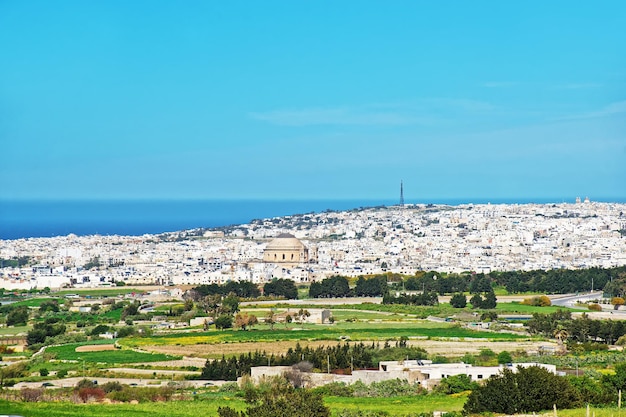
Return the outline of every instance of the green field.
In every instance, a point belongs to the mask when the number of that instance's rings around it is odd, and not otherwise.
[[[573,312],[585,312],[590,310],[583,308],[575,309],[556,306],[552,306],[540,307],[534,306],[524,305],[518,302],[511,302],[509,303],[497,303],[495,311],[499,314],[531,314],[535,313],[548,314],[555,312],[559,310],[567,310]]]
[[[243,400],[232,395],[228,396],[220,394],[212,395],[204,401],[176,401],[160,403],[145,403],[133,405],[125,404],[80,404],[51,402],[41,403],[24,403],[0,401],[0,410],[6,414],[15,414],[32,417],[108,417],[114,415],[118,417],[134,417],[138,416],[165,417],[195,417],[199,415],[210,416],[216,416],[218,407],[227,406],[240,410],[246,409],[246,405]],[[359,398],[327,397],[323,400],[335,415],[342,410],[385,411],[394,416],[439,410],[446,411],[461,410],[466,397],[448,396],[415,396],[413,397],[374,398]]]
[[[224,397],[217,401],[178,401],[151,403],[132,404],[76,404],[59,402],[24,403],[0,401],[0,411],[4,414],[13,414],[31,417],[136,417],[140,416],[151,417],[196,417],[200,415],[205,416],[217,416],[217,409],[221,406],[227,406],[241,410],[245,408],[245,403],[240,399]]]
[[[397,340],[401,337],[416,338],[458,339],[463,338],[498,340],[502,341],[528,339],[528,336],[508,333],[500,333],[476,331],[463,328],[447,323],[424,322],[414,323],[372,323],[356,322],[354,323],[341,323],[335,326],[301,325],[293,323],[286,330],[281,323],[271,330],[264,325],[259,325],[255,328],[247,331],[237,330],[228,330],[166,335],[141,338],[129,338],[121,339],[120,343],[124,346],[137,347],[149,345],[179,345],[254,342],[292,341],[305,340],[309,341],[320,340],[336,341],[347,337],[352,341],[374,341]]]
[[[42,298],[32,298],[26,299],[10,304],[10,306],[15,307],[23,306],[32,307],[38,307],[43,303],[47,301],[52,301],[57,300],[61,305],[64,301],[64,299],[54,298],[48,297],[44,297]]]
[[[26,333],[33,328],[30,326],[16,326],[14,327],[0,327],[0,336],[5,335],[16,335],[22,333]]]
[[[412,315],[418,318],[427,318],[428,316],[449,317],[464,312],[478,312],[480,313],[486,310],[474,310],[469,306],[463,309],[454,308],[448,303],[442,303],[436,306],[422,306],[395,304],[383,304],[365,303],[348,305],[344,304],[322,305],[304,304],[296,306],[279,302],[272,306],[258,306],[250,305],[245,308],[266,308],[275,307],[281,309],[291,308],[293,309],[298,308],[312,309],[327,308],[333,310],[344,310],[348,309],[375,312],[383,312]],[[588,311],[587,309],[571,309],[555,306],[543,307],[529,306],[523,305],[518,302],[498,302],[496,308],[497,314],[514,314],[551,313],[557,310],[569,310],[573,312],[577,311],[581,312]]]
[[[81,296],[103,297],[114,297],[120,295],[124,295],[133,293],[142,293],[146,290],[140,288],[120,287],[113,287],[115,288],[100,289],[77,289],[65,290],[54,292],[54,295],[64,296],[68,294],[77,294]]]
[[[174,359],[178,359],[178,357],[163,354],[139,352],[127,349],[118,349],[109,351],[91,352],[76,352],[76,347],[85,345],[104,344],[114,343],[110,340],[104,341],[85,343],[75,343],[59,346],[48,347],[46,350],[47,353],[54,355],[55,359],[62,360],[68,360],[79,361],[83,360],[88,363],[121,364],[148,362],[165,361]]]
[[[62,402],[48,402],[28,403],[0,400],[0,411],[4,414],[11,414],[32,417],[136,417],[140,416],[151,417],[196,417],[200,415],[210,417],[217,416],[217,408],[226,406],[240,410],[246,409],[246,405],[242,399],[230,396],[223,396],[209,401],[193,401],[189,400],[153,403],[129,404],[77,404]],[[342,410],[385,411],[391,416],[400,416],[411,413],[460,410],[465,402],[465,397],[447,396],[419,396],[415,397],[370,398],[352,398],[326,397],[325,402],[335,417]],[[595,408],[591,407],[590,414],[596,417],[616,417],[622,414],[617,408]],[[580,417],[586,415],[586,408],[567,410],[558,410],[558,417]],[[552,417],[552,410],[545,411]]]

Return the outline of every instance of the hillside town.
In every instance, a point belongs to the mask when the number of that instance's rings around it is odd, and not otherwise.
[[[332,275],[355,276],[388,272],[407,274],[431,270],[442,272],[571,269],[598,267],[607,268],[626,265],[626,204],[593,202],[578,199],[575,204],[514,204],[416,205],[364,208],[338,212],[330,211],[254,220],[249,223],[213,229],[198,229],[143,236],[64,236],[0,241],[0,287],[8,290],[23,289],[100,287],[125,284],[195,285],[241,281],[263,283],[275,278],[288,278],[298,283],[318,281]]]

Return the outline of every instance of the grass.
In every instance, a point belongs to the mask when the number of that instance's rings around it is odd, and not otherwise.
[[[217,394],[208,396],[204,401],[192,401],[188,400],[156,403],[143,403],[134,405],[126,404],[77,404],[62,402],[27,403],[0,401],[0,410],[6,414],[15,414],[36,417],[106,417],[113,415],[120,417],[152,416],[157,417],[195,417],[199,415],[216,416],[218,407],[226,406],[241,410],[246,408],[245,401],[230,394]],[[436,410],[449,411],[460,410],[465,402],[466,396],[430,396],[423,396],[383,398],[325,397],[324,402],[331,410],[333,417],[343,410],[382,411],[391,415],[401,416],[410,413],[431,412]]]
[[[114,287],[116,288],[100,289],[77,289],[65,290],[59,291],[54,293],[55,295],[64,296],[68,294],[77,294],[82,296],[103,297],[114,297],[120,295],[124,295],[133,293],[142,293],[146,290],[136,288],[122,287]]]
[[[179,417],[216,416],[218,407],[226,406],[239,410],[245,409],[246,405],[242,399],[224,395],[217,397],[212,395],[210,400],[202,401],[194,401],[190,400],[152,403],[130,404],[77,404],[65,402],[19,402],[0,400],[0,409],[3,414],[21,415],[32,417],[108,417],[112,416],[121,417]],[[407,397],[377,398],[352,398],[326,397],[324,401],[331,410],[333,416],[338,416],[341,410],[384,411],[393,416],[401,416],[411,413],[460,410],[465,402],[466,396],[429,396]],[[615,408],[592,408],[591,413],[596,417],[613,417],[619,415],[619,410]],[[558,410],[558,417],[578,417],[586,415],[586,408],[568,410]],[[545,412],[553,415],[550,409]]]
[[[324,397],[325,404],[335,412],[343,410],[380,411],[384,411],[393,416],[401,416],[410,413],[418,414],[417,413],[437,411],[461,411],[467,397],[463,396],[428,395],[426,396],[402,396],[386,398],[372,398],[368,397],[364,398],[344,397]]]
[[[534,314],[532,313],[550,314],[559,310],[566,310],[574,312],[584,312],[589,310],[587,309],[575,309],[567,308],[560,306],[550,306],[542,307],[525,305],[518,302],[511,302],[509,303],[498,303],[496,306],[496,310],[498,314]]]
[[[76,352],[78,346],[102,344],[109,344],[113,342],[109,340],[86,343],[75,343],[59,346],[47,347],[46,352],[55,356],[56,359],[61,360],[84,361],[90,363],[119,364],[166,361],[180,358],[163,354],[139,352],[127,349],[119,349],[107,351],[85,352]]]
[[[44,298],[31,298],[15,302],[16,303],[9,304],[13,307],[25,306],[30,307],[38,307],[43,303],[49,301],[58,301],[60,305],[61,304],[65,301],[62,299],[56,298],[46,297]]]
[[[62,402],[25,403],[0,401],[0,408],[3,414],[13,414],[34,417],[108,417],[112,416],[121,417],[196,417],[200,415],[209,416],[216,416],[218,407],[227,406],[241,410],[246,407],[243,399],[223,397],[218,401],[179,401],[152,403],[130,404],[77,404]]]
[[[234,330],[215,331],[157,336],[142,338],[128,338],[120,340],[121,345],[137,347],[149,345],[181,345],[231,343],[244,342],[271,342],[276,341],[319,340],[338,341],[340,337],[347,336],[353,341],[373,341],[396,340],[403,336],[410,338],[474,338],[478,339],[511,341],[529,338],[526,336],[508,333],[495,333],[470,330],[446,323],[420,322],[419,324],[413,323],[343,323],[333,326],[299,325],[292,322],[291,329],[286,329],[279,325],[273,331],[266,327],[253,329],[248,331]]]
[[[344,310],[348,309],[355,310],[375,312],[382,312],[411,315],[417,318],[426,318],[430,316],[443,317],[448,317],[459,313],[476,312],[481,312],[485,310],[473,310],[469,304],[467,308],[461,309],[454,308],[448,303],[444,303],[434,306],[420,306],[396,304],[388,304],[362,303],[351,305],[298,305],[297,308],[327,308],[333,310],[333,315],[335,310]],[[571,309],[555,306],[543,307],[529,306],[523,305],[518,302],[498,302],[496,308],[497,314],[521,314],[544,313],[551,313],[558,310],[569,310],[574,312],[589,311],[586,309]],[[273,307],[282,308],[295,307],[279,302]],[[253,306],[247,306],[247,308],[253,308]],[[270,306],[264,306],[266,309]]]
[[[13,327],[0,327],[0,336],[9,335],[16,335],[20,333],[25,333],[32,329],[32,327],[30,326],[17,326]]]

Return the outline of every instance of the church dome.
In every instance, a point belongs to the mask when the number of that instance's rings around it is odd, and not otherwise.
[[[266,251],[269,250],[277,251],[286,250],[295,250],[299,251],[305,248],[304,244],[298,239],[294,236],[287,233],[283,233],[279,235],[266,246]]]

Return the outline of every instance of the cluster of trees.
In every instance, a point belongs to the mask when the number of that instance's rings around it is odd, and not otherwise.
[[[309,291],[309,296],[313,298],[337,298],[348,297],[353,295],[346,277],[336,275],[327,278],[319,282],[315,282],[311,283]]]
[[[232,293],[241,298],[255,298],[261,295],[259,288],[251,282],[247,281],[243,281],[239,282],[235,281],[230,281],[222,285],[214,284],[202,285],[192,288],[189,292],[198,294],[189,294],[189,298],[200,298],[212,295],[218,295],[225,296]]]
[[[387,275],[378,275],[368,278],[361,276],[358,277],[355,288],[350,288],[349,282],[347,278],[343,276],[336,275],[327,278],[319,282],[312,283],[309,290],[309,296],[313,298],[336,298],[356,296],[364,296],[371,297],[388,295]]]
[[[415,349],[407,347],[405,342],[399,341],[394,348],[386,343],[384,348],[377,344],[366,345],[362,343],[354,344],[340,344],[333,346],[312,348],[308,346],[303,347],[298,343],[295,348],[290,348],[286,354],[276,355],[269,355],[265,352],[255,351],[254,353],[242,354],[238,357],[223,358],[219,360],[207,361],[201,375],[201,379],[234,381],[241,376],[250,373],[250,368],[256,366],[291,366],[303,362],[309,362],[312,367],[320,370],[357,369],[376,367],[379,359],[379,354],[383,353],[385,360],[395,360],[404,359],[408,355],[416,359],[424,359],[428,356],[423,349]]]
[[[0,268],[10,267],[15,268],[24,266],[29,264],[31,258],[28,256],[22,256],[20,257],[15,257],[7,259],[3,258],[0,258]]]
[[[489,412],[512,414],[535,412],[551,409],[555,405],[560,409],[575,408],[580,404],[576,391],[566,378],[560,377],[541,367],[533,366],[526,368],[520,368],[515,372],[505,368],[501,373],[488,379],[484,385],[476,387],[469,396],[464,406],[464,411],[469,414]]]
[[[249,405],[248,410],[239,412],[229,407],[218,407],[218,415],[221,417],[273,417],[277,416],[288,417],[331,417],[330,409],[324,405],[322,395],[311,390],[301,389],[297,389],[283,380],[277,378],[275,383],[267,389],[260,390],[246,389],[245,394],[246,401]]]
[[[402,293],[397,296],[393,296],[389,294],[385,295],[382,302],[384,304],[403,304],[408,305],[429,306],[433,306],[438,305],[438,294],[433,291],[416,294],[410,294]]]
[[[595,320],[591,319],[584,313],[580,318],[572,319],[570,311],[559,310],[553,313],[549,314],[534,313],[532,319],[528,320],[527,324],[528,330],[531,334],[540,334],[547,337],[556,337],[561,340],[576,343],[580,343],[599,342],[607,344],[614,344],[618,339],[626,334],[626,325],[623,321],[603,320]]]
[[[26,325],[28,321],[29,317],[29,309],[25,306],[13,307],[9,305],[1,308],[0,310],[0,314],[7,314],[6,319],[6,326],[15,326]]]
[[[264,285],[263,290],[264,295],[269,296],[283,297],[286,299],[298,299],[298,292],[294,282],[289,279],[274,279]]]
[[[187,297],[193,299],[198,299],[212,295],[218,295],[225,296],[233,294],[241,298],[256,298],[261,296],[261,291],[258,286],[248,281],[230,281],[222,285],[214,284],[202,285],[195,287],[188,291]],[[283,297],[287,299],[298,299],[298,293],[294,281],[287,279],[275,279],[263,285],[263,295],[270,296]]]
[[[354,295],[361,297],[372,297],[383,296],[388,293],[387,276],[385,275],[377,275],[368,279],[361,276],[357,279],[355,288],[354,289]]]
[[[65,333],[66,327],[64,324],[60,323],[60,319],[56,318],[48,318],[43,322],[37,323],[32,327],[34,328],[27,333],[27,342],[29,346],[45,343],[45,342],[48,337],[53,337]]]
[[[480,308],[481,309],[494,309],[497,304],[497,299],[493,290],[489,289],[491,290],[482,295],[480,293],[476,293],[470,298],[470,303],[474,309]]]
[[[626,266],[613,268],[592,268],[580,270],[571,270],[559,269],[555,270],[509,271],[504,272],[496,271],[487,274],[467,272],[458,274],[454,273],[449,274],[433,271],[416,273],[415,276],[407,278],[403,283],[405,290],[418,291],[434,291],[442,295],[463,292],[477,293],[490,291],[487,287],[498,286],[505,287],[510,293],[535,292],[560,294],[584,291],[588,291],[592,288],[601,289],[613,296],[626,296]]]
[[[501,374],[489,378],[485,384],[473,388],[464,407],[464,413],[471,414],[488,412],[512,414],[535,412],[552,409],[555,404],[558,409],[577,408],[587,404],[592,404],[597,406],[613,404],[618,400],[618,390],[626,390],[626,363],[622,363],[615,366],[615,373],[601,376],[598,380],[588,376],[578,377],[563,377],[555,375],[541,367],[535,366],[520,369],[515,373],[505,368]]]

